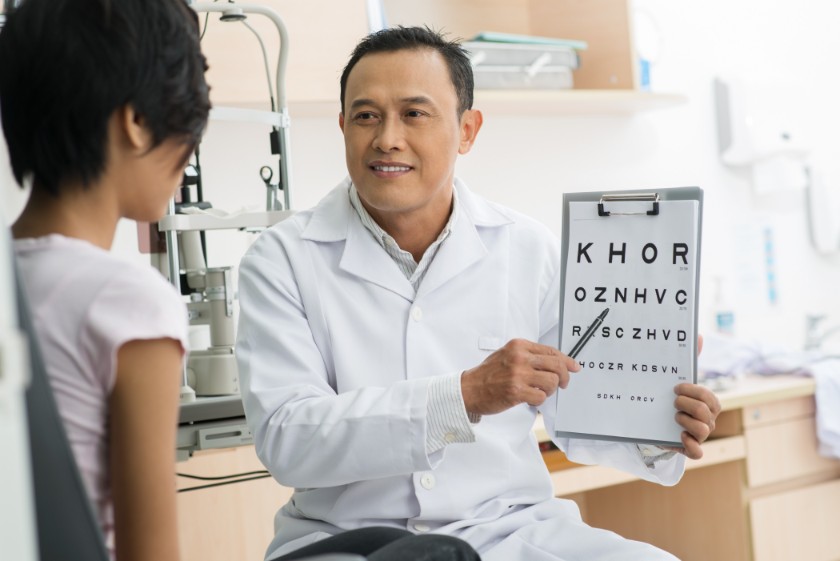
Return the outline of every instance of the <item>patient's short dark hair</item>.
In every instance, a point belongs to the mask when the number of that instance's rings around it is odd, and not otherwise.
[[[79,181],[86,186],[97,180],[105,168],[108,122],[115,110],[130,104],[150,128],[154,147],[171,138],[185,143],[185,154],[199,142],[205,128],[210,106],[205,75],[206,61],[200,50],[197,15],[181,0],[26,0],[9,15],[0,35],[0,112],[14,176],[20,185],[28,172],[33,174],[36,187],[57,195],[62,181]]]
[[[425,27],[404,27],[400,26],[382,30],[366,36],[355,48],[340,78],[340,98],[342,113],[344,108],[347,81],[351,71],[361,58],[369,54],[426,48],[437,51],[445,59],[458,99],[458,115],[473,107],[474,79],[469,57],[457,41],[449,41],[440,33]]]

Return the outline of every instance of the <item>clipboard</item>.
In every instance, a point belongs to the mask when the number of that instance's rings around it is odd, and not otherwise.
[[[567,389],[558,389],[554,428],[554,437],[591,439],[682,447],[680,436],[682,429],[676,422],[673,389],[679,382],[697,382],[697,339],[699,283],[703,209],[703,191],[698,187],[677,187],[654,190],[570,193],[563,196],[559,349],[570,356],[574,355],[582,370],[572,374]]]

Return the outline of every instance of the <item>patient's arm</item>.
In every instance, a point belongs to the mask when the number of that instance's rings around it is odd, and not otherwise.
[[[117,376],[110,403],[110,469],[114,508],[116,558],[120,561],[178,561],[178,539],[176,517],[175,451],[182,349],[178,341],[170,339],[130,341],[120,348],[117,358]]]

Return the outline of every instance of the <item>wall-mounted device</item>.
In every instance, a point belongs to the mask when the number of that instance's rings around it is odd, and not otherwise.
[[[810,231],[810,239],[813,246],[819,253],[828,254],[840,251],[840,220],[836,219],[840,211],[840,190],[837,185],[840,180],[840,164],[833,158],[819,159],[815,157],[810,160],[806,210]]]
[[[714,83],[719,148],[722,161],[729,166],[749,169],[754,191],[758,194],[779,191],[799,190],[807,185],[805,161],[809,151],[796,109],[797,105],[795,93],[784,87],[781,82],[774,85],[772,81],[731,77],[716,79]]]
[[[725,165],[750,171],[753,190],[758,194],[780,191],[806,190],[807,197],[806,212],[811,241],[817,251],[823,253],[838,251],[840,247],[840,224],[836,219],[840,202],[833,194],[828,177],[830,169],[826,162],[815,161],[799,113],[802,103],[802,92],[796,90],[793,84],[783,78],[763,78],[726,77],[714,79],[714,89],[720,157]]]
[[[731,77],[714,79],[714,91],[717,115],[719,149],[722,161],[729,166],[752,166],[757,163],[781,157],[800,159],[806,158],[810,150],[805,140],[801,120],[798,115],[796,93],[780,84],[752,79]]]

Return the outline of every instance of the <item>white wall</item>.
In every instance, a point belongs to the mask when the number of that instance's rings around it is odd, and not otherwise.
[[[835,53],[840,52],[840,3],[823,0],[706,0],[636,0],[636,9],[646,12],[659,28],[662,50],[651,71],[653,91],[683,93],[689,102],[678,107],[625,116],[521,118],[485,113],[485,125],[472,153],[459,162],[459,174],[475,191],[536,217],[559,233],[561,196],[566,191],[700,185],[706,192],[701,291],[702,320],[707,330],[715,276],[725,277],[735,298],[738,333],[745,337],[799,343],[803,334],[805,313],[830,313],[840,322],[840,255],[821,256],[809,246],[803,191],[770,196],[754,194],[747,173],[723,167],[718,157],[712,89],[712,78],[720,73],[786,77],[786,88],[798,92],[801,112],[814,153],[825,161],[840,160],[840,144],[834,132],[840,129],[840,80],[833,72]],[[201,152],[208,198],[221,208],[234,209],[244,205],[262,203],[264,191],[257,170],[271,161],[263,129],[213,122]],[[298,209],[313,205],[345,175],[342,139],[335,118],[296,119],[292,114],[293,202]],[[766,225],[774,236],[779,295],[777,305],[767,303],[762,245],[756,237]],[[210,260],[218,265],[229,263],[249,243],[248,235],[227,234],[210,238],[217,241]],[[13,197],[2,195],[6,217],[15,212]],[[132,251],[130,231],[116,247],[121,251]],[[840,174],[830,177],[840,186]]]

